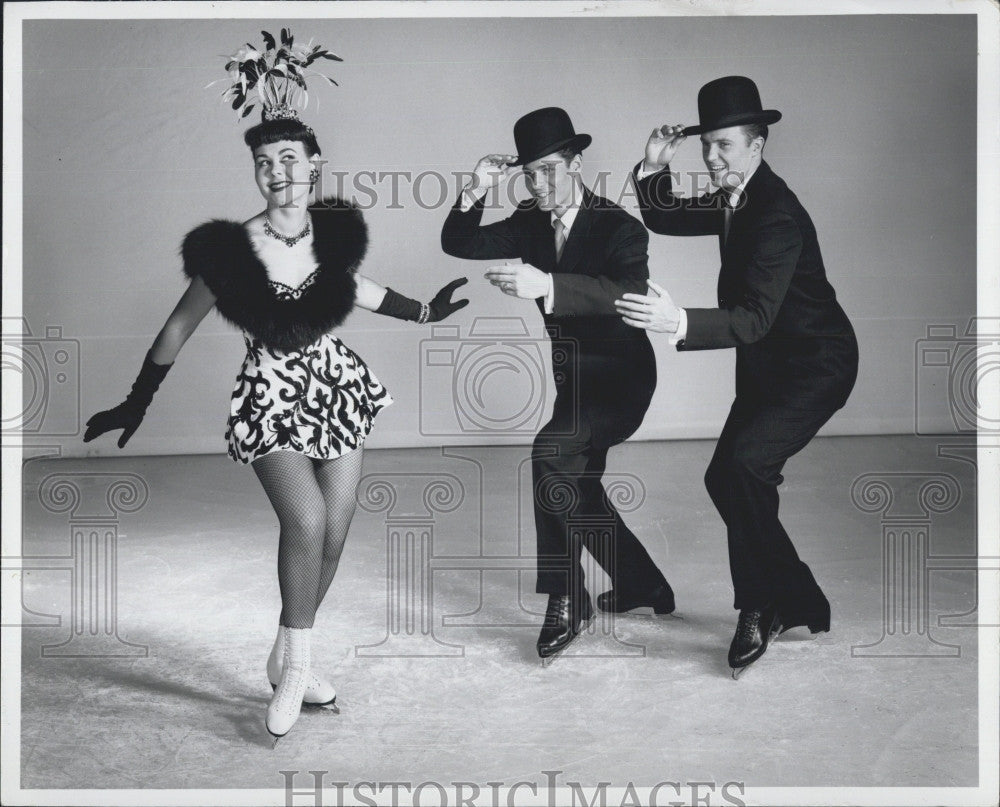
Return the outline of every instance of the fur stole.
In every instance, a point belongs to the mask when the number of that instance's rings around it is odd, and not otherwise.
[[[186,234],[181,249],[184,273],[189,279],[201,276],[217,299],[216,308],[226,320],[261,340],[267,347],[286,352],[304,347],[339,325],[353,308],[356,290],[354,274],[365,254],[367,246],[367,229],[361,212],[352,203],[331,196],[310,208],[313,235],[313,252],[318,265],[317,278],[297,299],[278,300],[269,286],[266,269],[254,251],[248,234],[241,223],[215,218]]]

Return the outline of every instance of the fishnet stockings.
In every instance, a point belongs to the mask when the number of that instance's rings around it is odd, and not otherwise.
[[[252,465],[279,519],[278,576],[282,602],[281,625],[293,628],[312,628],[316,612],[334,577],[355,509],[357,489],[362,468],[363,450],[359,448],[341,457],[329,460],[316,460],[291,451],[276,451],[255,460]]]
[[[358,486],[360,481],[363,461],[363,448],[359,448],[339,458],[319,463],[316,469],[316,477],[326,502],[326,527],[321,570],[315,602],[317,611],[324,598],[336,573],[356,507]]]

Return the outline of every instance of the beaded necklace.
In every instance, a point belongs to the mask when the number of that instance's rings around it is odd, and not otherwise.
[[[282,234],[275,229],[266,213],[264,214],[264,232],[268,235],[282,242],[288,247],[292,247],[311,232],[310,222],[307,216],[304,228],[297,235],[291,236],[286,236]]]

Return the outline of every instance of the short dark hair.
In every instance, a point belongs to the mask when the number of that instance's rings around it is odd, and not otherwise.
[[[765,124],[751,124],[741,126],[742,131],[746,139],[747,145],[760,136],[766,142],[768,135],[768,126]]]
[[[266,120],[252,127],[245,132],[244,139],[247,146],[253,151],[264,145],[269,145],[282,141],[296,141],[302,143],[309,157],[321,155],[321,150],[312,130],[300,121],[292,119],[279,119],[275,120]]]
[[[557,152],[559,155],[565,162],[567,166],[571,163],[574,158],[580,154],[579,150],[571,148],[563,148]]]

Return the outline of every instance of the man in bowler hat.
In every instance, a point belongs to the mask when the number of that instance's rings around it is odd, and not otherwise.
[[[678,308],[663,289],[650,282],[650,294],[624,294],[616,304],[628,326],[670,334],[670,341],[683,351],[732,348],[736,349],[736,396],[705,477],[706,487],[727,528],[730,565],[739,619],[728,657],[734,676],[764,654],[771,637],[802,624],[814,632],[830,630],[830,605],[806,564],[800,559],[778,516],[778,489],[786,460],[806,446],[824,423],[846,403],[857,376],[858,352],[854,331],[827,278],[813,222],[792,191],[762,158],[769,126],[782,118],[778,110],[763,109],[756,84],[747,77],[729,76],[707,83],[698,93],[699,126],[659,126],[648,139],[643,163],[635,168],[641,214],[647,227],[655,233],[680,236],[711,235],[719,239],[721,256],[717,308]],[[700,134],[703,157],[716,191],[701,198],[674,197],[669,163],[685,137]]]
[[[655,359],[647,335],[623,324],[614,306],[616,297],[646,290],[648,236],[641,224],[618,206],[592,193],[581,182],[582,152],[592,141],[588,134],[577,134],[566,111],[550,106],[525,115],[513,126],[518,155],[492,154],[482,158],[443,225],[441,248],[451,256],[476,260],[521,259],[520,264],[491,267],[485,275],[503,294],[536,302],[550,335],[557,334],[560,345],[571,344],[569,361],[553,358],[556,393],[552,417],[535,438],[532,453],[534,508],[537,539],[537,592],[549,595],[546,614],[536,646],[543,661],[561,651],[592,618],[593,608],[580,561],[584,545],[611,578],[613,590],[597,599],[602,609],[623,611],[645,606],[664,614],[674,611],[674,596],[669,584],[605,494],[601,481],[609,448],[627,439],[641,425],[656,385]],[[522,170],[531,194],[508,218],[483,226],[485,194]],[[602,524],[614,523],[612,530],[574,530],[570,523],[590,516]]]

